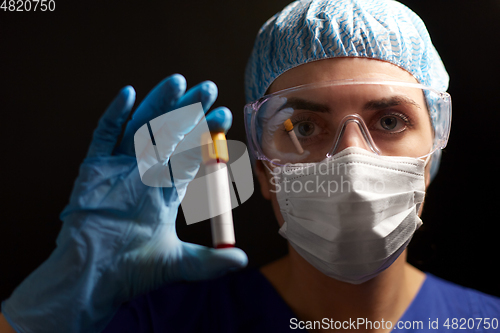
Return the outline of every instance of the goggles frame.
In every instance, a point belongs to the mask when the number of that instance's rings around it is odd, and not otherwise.
[[[402,81],[397,81],[368,78],[362,78],[360,79],[353,79],[335,80],[301,85],[289,88],[270,94],[265,95],[256,101],[246,104],[244,108],[244,119],[248,145],[254,157],[259,160],[267,161],[276,165],[286,165],[284,164],[276,163],[275,159],[271,159],[264,154],[258,142],[256,127],[257,114],[261,107],[263,105],[271,99],[297,91],[332,86],[367,85],[377,85],[398,86],[421,89],[425,92],[427,90],[432,92],[438,96],[440,100],[432,102],[424,95],[434,135],[434,142],[433,147],[430,152],[418,158],[423,158],[427,157],[439,149],[445,148],[449,138],[451,128],[452,112],[452,108],[451,97],[449,93],[440,91],[421,84]],[[372,151],[376,154],[380,154],[376,146]],[[367,144],[371,145],[373,142],[370,137]],[[437,108],[433,117],[432,109]],[[325,158],[330,156],[326,153]],[[338,132],[336,137],[339,137]],[[337,146],[338,142],[334,144]]]

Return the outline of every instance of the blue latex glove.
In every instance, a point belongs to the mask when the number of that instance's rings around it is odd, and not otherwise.
[[[172,75],[153,89],[137,109],[127,126],[120,146],[115,149],[116,141],[135,101],[135,93],[132,87],[125,87],[114,100],[100,120],[86,158],[82,164],[68,205],[60,215],[64,225],[57,239],[57,247],[48,259],[24,281],[2,305],[2,314],[18,332],[65,332],[99,332],[105,328],[121,304],[137,295],[151,291],[167,283],[182,280],[196,280],[217,277],[228,271],[244,267],[248,262],[244,252],[237,248],[217,250],[180,241],[175,230],[176,216],[185,188],[157,188],[145,186],[140,179],[134,151],[133,137],[137,129],[150,120],[164,113],[200,101],[206,113],[216,99],[217,91],[215,84],[207,81],[196,86],[185,93],[186,83],[182,75]],[[231,126],[232,114],[225,108],[217,108],[206,116],[210,127],[227,130]],[[195,126],[199,119],[178,119],[173,130],[177,139],[174,146]]]

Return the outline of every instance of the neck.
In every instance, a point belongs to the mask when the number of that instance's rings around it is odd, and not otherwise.
[[[387,269],[372,279],[361,284],[356,285],[339,281],[325,275],[313,267],[296,252],[293,248],[289,245],[289,255],[263,268],[262,272],[270,281],[301,321],[321,321],[326,318],[336,321],[355,321],[359,318],[372,321],[391,321],[394,325],[402,315],[417,293],[425,277],[423,273],[406,263],[406,251]],[[363,331],[369,332],[371,331],[363,326]],[[377,332],[383,332],[380,328]]]

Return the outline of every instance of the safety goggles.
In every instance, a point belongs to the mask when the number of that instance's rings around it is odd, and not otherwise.
[[[350,79],[309,84],[291,88],[267,95],[256,101],[245,106],[245,124],[249,146],[257,159],[269,161],[276,165],[283,165],[293,163],[310,163],[319,162],[339,152],[349,146],[358,146],[379,155],[425,158],[437,150],[445,147],[449,136],[451,121],[451,95],[420,84],[376,79]]]

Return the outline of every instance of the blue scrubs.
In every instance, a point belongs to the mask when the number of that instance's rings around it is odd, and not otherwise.
[[[183,282],[168,285],[123,304],[103,333],[116,333],[211,332],[221,333],[232,332],[308,332],[305,328],[306,323],[300,323],[296,316],[265,277],[256,269],[248,269],[213,280],[194,282]],[[426,278],[419,292],[398,323],[394,323],[393,332],[500,332],[500,299],[489,295],[448,282],[428,273]],[[357,330],[364,331],[364,327],[361,323]]]

